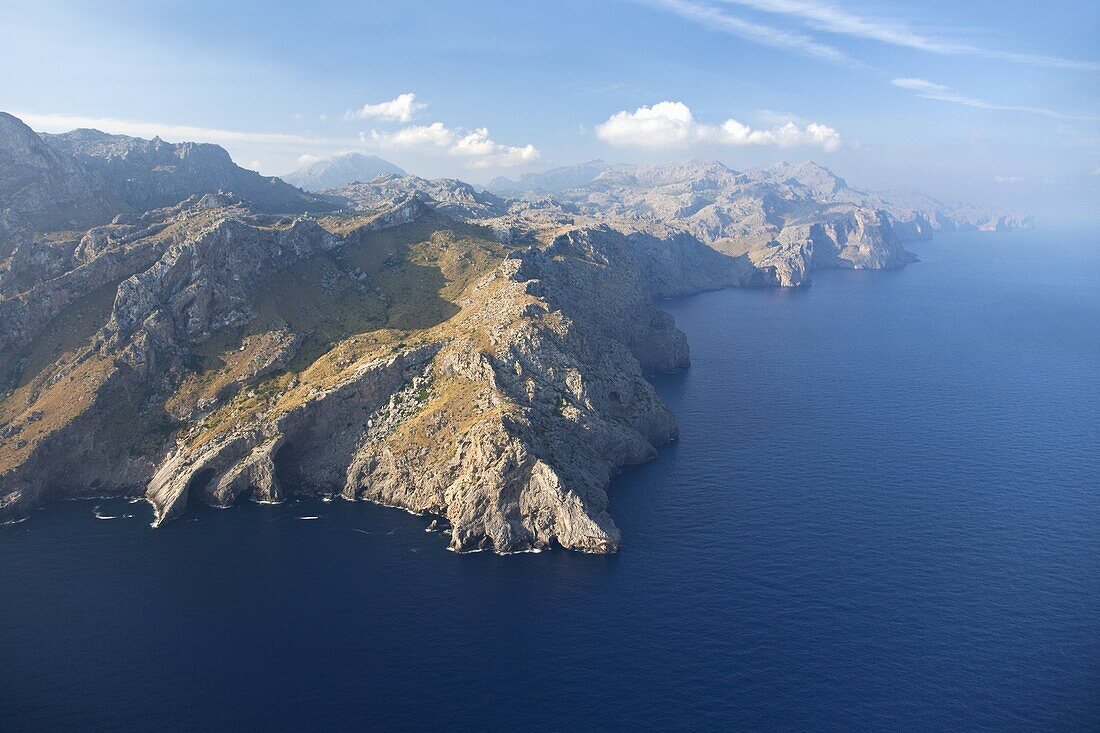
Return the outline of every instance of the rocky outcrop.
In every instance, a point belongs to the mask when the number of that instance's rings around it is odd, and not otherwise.
[[[19,516],[45,498],[88,490],[129,493],[143,484],[159,524],[178,516],[192,499],[224,505],[243,498],[279,502],[292,493],[337,494],[446,518],[454,550],[516,551],[556,545],[592,552],[614,551],[622,540],[608,509],[607,486],[616,467],[653,458],[658,445],[676,436],[675,422],[644,377],[644,371],[680,369],[689,362],[687,343],[668,317],[651,305],[658,298],[747,282],[755,271],[748,263],[724,257],[686,234],[664,239],[640,233],[628,236],[606,227],[568,232],[544,247],[530,247],[503,259],[465,294],[454,317],[416,333],[350,337],[301,371],[278,375],[297,342],[276,332],[257,334],[257,353],[207,408],[172,409],[176,426],[157,440],[124,440],[115,422],[118,405],[141,402],[160,415],[163,396],[142,395],[142,385],[160,385],[169,399],[190,356],[219,334],[256,320],[254,292],[271,272],[347,246],[342,239],[304,218],[274,222],[255,218],[235,199],[220,196],[169,214],[177,231],[152,228],[154,262],[120,283],[106,320],[83,357],[22,397],[28,406],[7,423],[29,442],[0,475],[4,519]],[[25,416],[50,400],[49,384],[90,396],[87,404],[36,432]],[[96,234],[78,249],[89,264],[136,241]],[[91,457],[112,447],[126,461]],[[74,382],[83,363],[97,368]],[[391,225],[404,227],[405,214],[395,213]]]
[[[311,493],[338,493],[358,436],[357,428],[365,423],[439,347],[431,344],[360,365],[326,388],[296,386],[296,396],[304,392],[305,397],[289,406],[243,416],[232,429],[205,439],[186,440],[157,470],[145,491],[156,512],[155,524],[162,523],[182,513],[191,492],[199,492],[206,500],[226,506],[244,493],[259,501],[279,501],[285,496],[279,480],[308,478]],[[280,469],[280,455],[292,452],[298,457],[292,470]]]
[[[851,189],[828,170],[814,164],[782,165],[739,173],[715,161],[698,159],[675,163],[644,166],[605,166],[588,184],[547,197],[526,199],[512,210],[530,219],[543,211],[557,209],[562,221],[571,214],[602,219],[622,230],[653,231],[663,226],[669,231],[685,231],[719,251],[732,256],[742,256],[758,268],[757,281],[787,286],[808,284],[811,270],[838,267],[873,269],[904,266],[912,258],[904,252],[887,213],[868,197]]]
[[[112,225],[110,231],[92,230],[73,254],[81,265],[16,297],[0,300],[0,330],[6,341],[1,362],[8,392],[0,406],[0,428],[8,438],[0,448],[0,493],[17,493],[22,499],[6,503],[8,513],[23,512],[43,497],[90,490],[131,492],[143,482],[179,420],[193,418],[197,410],[180,406],[168,413],[166,403],[207,344],[219,334],[255,321],[263,284],[280,271],[340,246],[342,240],[305,218],[274,218],[254,215],[234,196],[202,196],[188,206],[159,211],[164,220]],[[249,357],[223,379],[218,394],[226,396],[284,367],[297,350],[302,337],[275,324],[246,337],[240,348]],[[66,337],[75,348],[56,361],[28,364],[40,350],[38,342]],[[113,295],[100,315],[89,311],[78,296],[100,288],[104,280]],[[78,316],[85,334],[58,333],[59,329],[71,330]],[[60,325],[49,311],[74,315]],[[138,271],[128,277],[119,275],[131,269]]]
[[[220,210],[210,221],[190,230],[188,236],[170,244],[152,266],[120,283],[104,335],[108,346],[118,346],[132,340],[136,329],[148,327],[172,342],[197,342],[207,339],[217,330],[250,321],[254,315],[249,311],[254,285],[276,270],[288,267],[303,259],[339,246],[339,238],[323,229],[312,219],[295,219],[286,225],[271,227],[258,226],[243,209],[232,207]]]

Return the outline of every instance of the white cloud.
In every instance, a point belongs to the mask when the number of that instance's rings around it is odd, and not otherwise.
[[[362,143],[385,149],[406,149],[443,152],[449,155],[465,159],[469,167],[478,169],[514,166],[532,162],[539,158],[539,151],[531,144],[522,147],[503,145],[492,140],[487,127],[470,130],[449,128],[440,121],[429,125],[408,127],[392,132],[371,131],[370,135],[360,134]]]
[[[320,161],[321,157],[316,155],[310,154],[303,154],[297,157],[298,166],[304,166]]]
[[[496,145],[489,137],[488,129],[483,127],[472,131],[458,138],[453,145],[453,152],[457,155],[477,157],[494,153]]]
[[[841,140],[839,133],[829,126],[814,122],[801,126],[792,121],[767,129],[754,129],[734,119],[728,119],[720,125],[710,125],[696,121],[689,107],[683,103],[664,101],[648,107],[643,106],[633,112],[621,111],[614,114],[605,122],[596,126],[597,138],[613,145],[658,148],[684,147],[697,143],[712,143],[735,146],[754,145],[774,145],[779,147],[808,146],[818,147],[830,152],[840,148]]]
[[[1099,118],[1094,117],[1066,114],[1040,107],[998,104],[989,102],[980,98],[972,97],[959,93],[946,86],[918,78],[894,78],[890,83],[894,86],[912,91],[916,93],[923,98],[947,102],[980,109],[1019,112],[1044,116],[1057,119],[1086,120],[1095,120]]]
[[[413,93],[403,93],[391,100],[374,104],[368,103],[357,110],[349,111],[346,116],[350,119],[376,119],[405,122],[412,120],[415,114],[427,106],[423,103],[417,102]]]
[[[727,4],[734,4],[765,12],[797,18],[813,29],[837,34],[866,39],[940,55],[964,55],[988,58],[1041,67],[1095,71],[1100,69],[1100,63],[1033,54],[1016,53],[985,48],[966,43],[939,38],[916,31],[905,24],[856,15],[828,3],[811,0],[721,0]]]
[[[361,135],[362,140],[384,148],[404,148],[449,147],[454,141],[454,132],[440,122],[435,122],[430,125],[405,127],[394,132],[381,133],[372,130],[369,136]]]
[[[652,107],[641,107],[633,112],[622,111],[615,113],[605,122],[596,126],[597,138],[614,145],[633,145],[657,148],[683,146],[698,139],[698,127],[689,108],[681,102],[665,102],[655,103]]]
[[[994,176],[994,182],[1001,184],[1012,184],[1024,182],[1024,178],[1019,176],[1001,176],[997,175],[999,176]]]
[[[540,158],[540,153],[533,145],[529,144],[521,147],[497,145],[493,152],[476,158],[471,162],[470,167],[478,169],[512,167],[535,162]]]
[[[110,133],[147,138],[160,137],[173,141],[196,141],[222,143],[291,144],[295,145],[312,144],[320,141],[300,135],[277,133],[237,131],[168,123],[93,117],[67,114],[45,114],[13,113],[33,129],[42,132],[64,132],[79,128],[91,128]]]
[[[327,114],[320,114],[318,117],[318,121],[323,122],[327,122],[328,118]]]
[[[836,48],[820,43],[808,36],[749,21],[728,14],[713,6],[690,0],[648,0],[647,4],[655,5],[715,31],[731,35],[762,45],[795,51],[833,62],[851,65],[855,63],[851,58]]]

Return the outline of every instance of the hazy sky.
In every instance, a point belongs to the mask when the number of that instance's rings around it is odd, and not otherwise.
[[[84,126],[175,141],[189,139],[221,143],[239,163],[271,175],[287,172],[304,160],[348,150],[376,153],[420,175],[454,175],[474,182],[597,158],[620,163],[707,155],[738,168],[781,160],[816,159],[861,188],[915,188],[938,196],[1021,209],[1041,216],[1100,218],[1100,2],[993,2],[985,0],[872,3],[861,0],[582,0],[290,2],[0,2],[0,108],[21,116],[38,131],[58,131]]]

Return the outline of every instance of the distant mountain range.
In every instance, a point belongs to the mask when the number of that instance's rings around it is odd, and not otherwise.
[[[284,181],[307,191],[318,192],[341,187],[356,182],[369,182],[384,173],[400,176],[407,175],[401,168],[377,156],[350,152],[338,156],[313,162],[282,177]]]
[[[511,180],[505,177],[498,177],[489,182],[488,189],[501,195],[514,196],[530,193],[555,193],[589,184],[603,172],[612,167],[599,158],[585,163],[555,168],[542,172],[524,174],[517,180]]]
[[[652,165],[610,164],[598,159],[585,163],[525,174],[516,180],[499,177],[490,182],[487,189],[501,196],[529,198],[547,194],[572,202],[599,198],[599,192],[619,191],[619,199],[632,197],[626,192],[655,194],[662,190],[671,194],[684,187],[705,197],[713,194],[713,204],[719,206],[743,194],[761,196],[763,185],[785,189],[796,198],[815,198],[821,203],[854,205],[888,210],[897,222],[910,221],[919,227],[909,238],[918,238],[933,230],[999,230],[1030,227],[1030,218],[964,204],[950,204],[913,191],[866,192],[851,187],[827,168],[810,161],[794,164],[784,162],[738,172],[714,160],[698,159]]]

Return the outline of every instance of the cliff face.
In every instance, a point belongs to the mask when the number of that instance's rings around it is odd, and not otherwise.
[[[307,217],[265,216],[233,194],[197,195],[170,207],[123,215],[70,240],[20,242],[0,268],[1,373],[7,391],[0,405],[0,521],[22,518],[42,500],[91,494],[142,494],[154,505],[158,525],[180,515],[191,499],[226,505],[240,498],[278,502],[295,493],[335,494],[437,515],[449,522],[453,549],[513,551],[557,545],[603,553],[617,549],[621,537],[608,511],[607,485],[616,467],[649,459],[676,433],[674,420],[643,376],[645,371],[680,369],[688,364],[688,345],[669,317],[651,306],[656,298],[751,282],[757,272],[750,262],[721,255],[688,235],[623,234],[608,227],[523,232],[517,218],[500,237],[504,202],[456,182],[391,179],[347,190],[347,212],[320,221]],[[82,134],[78,143],[105,160],[165,154],[154,142],[146,149]],[[74,171],[88,171],[73,147]],[[512,232],[536,245],[511,245]]]
[[[797,225],[785,228],[775,240],[767,246],[750,251],[749,257],[760,268],[774,268],[776,283],[783,286],[795,286],[807,284],[811,270],[839,268],[850,269],[896,269],[918,260],[913,254],[905,250],[885,212],[860,209],[850,215],[818,223]]]
[[[508,202],[492,194],[479,191],[469,184],[453,179],[426,180],[415,176],[407,176],[384,172],[368,182],[357,182],[327,192],[327,197],[344,208],[360,212],[375,212],[389,209],[398,202],[414,197],[424,202],[440,213],[459,219],[483,219],[504,214]]]
[[[102,490],[132,492],[177,421],[165,408],[184,375],[201,363],[205,350],[220,334],[258,320],[262,303],[257,286],[282,270],[333,248],[339,240],[310,220],[257,218],[231,199],[207,196],[183,206],[150,214],[155,222],[135,232],[132,225],[119,225],[90,234],[78,266],[61,277],[39,282],[30,290],[0,302],[6,341],[0,368],[7,393],[0,405],[0,486],[9,496],[5,504],[9,513],[44,496]],[[294,347],[296,338],[272,339],[279,324],[266,322],[256,338],[268,337],[268,352]],[[289,354],[267,353],[252,361],[254,379],[276,366],[287,361]],[[114,240],[110,229],[122,229]]]

